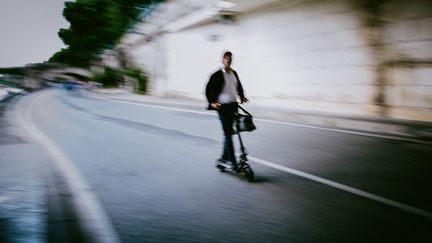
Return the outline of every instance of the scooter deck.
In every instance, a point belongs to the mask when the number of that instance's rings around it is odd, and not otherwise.
[[[221,169],[219,170],[231,171],[235,171],[234,168],[235,167],[231,165],[233,164],[224,163],[220,162],[217,162],[217,168]]]

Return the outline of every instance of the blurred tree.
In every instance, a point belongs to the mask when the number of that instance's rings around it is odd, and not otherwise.
[[[107,88],[118,87],[119,83],[119,79],[120,80],[122,75],[122,71],[108,67],[104,67],[104,69],[102,72],[98,73],[97,73],[92,77],[92,81],[93,80],[100,83],[105,87]]]
[[[69,29],[60,29],[59,35],[67,47],[56,53],[51,57],[49,61],[84,67],[89,66],[91,62],[96,60],[103,50],[112,48],[122,35],[134,24],[138,21],[143,11],[152,5],[162,2],[164,0],[78,0],[74,2],[66,2],[63,15],[70,23]]]
[[[133,67],[125,70],[125,75],[134,80],[135,86],[134,84],[135,91],[137,91],[141,93],[145,93],[147,90],[148,77],[144,71],[137,67]]]

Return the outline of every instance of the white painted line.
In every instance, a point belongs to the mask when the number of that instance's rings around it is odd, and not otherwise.
[[[156,105],[152,105],[141,103],[128,101],[120,100],[112,98],[111,100],[116,101],[114,102],[129,104],[135,105],[148,107],[153,108],[166,110],[173,111],[185,112],[197,114],[208,115],[212,116],[216,116],[218,115],[214,112],[203,112],[185,109],[169,107],[165,106]]]
[[[429,218],[432,218],[432,212],[427,211],[405,204],[392,200],[364,191],[348,186],[326,179],[307,173],[297,170],[280,165],[264,160],[248,156],[250,161],[257,163],[276,169],[292,174],[311,180],[317,182],[324,184],[328,186],[342,190],[363,197],[388,205],[419,215]]]
[[[283,171],[305,178],[348,192],[373,200],[416,214],[426,217],[432,218],[432,213],[421,209],[392,200],[370,193],[348,186],[322,178],[317,176],[293,169],[267,161],[249,156],[250,161],[251,161],[276,169]],[[317,129],[359,135],[391,139],[403,140],[407,141],[424,143],[426,141],[422,141],[411,139],[402,139],[398,137],[380,135],[337,129],[319,127],[285,122],[281,122],[262,119],[256,119],[254,120],[277,124],[294,126]],[[136,105],[168,110],[194,113],[208,115],[217,115],[213,113],[194,111],[185,109],[175,108],[156,105],[151,105],[133,102],[123,101],[112,99],[117,102]]]
[[[30,105],[28,105],[22,114],[15,113],[18,122],[36,141],[40,143],[47,152],[51,155],[53,164],[57,168],[70,190],[72,203],[77,212],[78,219],[86,234],[92,238],[90,242],[105,243],[116,243],[120,242],[119,238],[114,229],[109,219],[95,195],[93,195],[91,187],[87,184],[72,161],[53,141],[34,125],[31,116],[31,111],[38,96],[32,98]]]
[[[292,126],[306,128],[336,132],[355,135],[359,135],[363,136],[380,138],[385,139],[396,140],[417,143],[429,145],[431,146],[432,142],[424,141],[416,139],[406,138],[397,136],[376,134],[364,132],[347,130],[342,129],[321,127],[319,126],[307,125],[296,123],[287,122],[270,120],[257,118],[254,118],[255,121],[257,121],[274,124]],[[142,106],[159,109],[174,111],[185,112],[213,116],[217,116],[217,114],[213,112],[203,112],[185,109],[169,107],[165,106],[157,105],[151,105],[138,102],[119,100],[121,99],[111,98],[111,100],[120,103],[130,104],[135,105]]]
[[[372,137],[387,139],[394,140],[404,141],[418,143],[430,145],[432,144],[431,142],[408,138],[400,137],[399,136],[387,135],[376,134],[364,132],[347,130],[334,128],[329,128],[317,126],[300,124],[296,123],[285,122],[277,121],[262,119],[255,119],[257,118],[253,119],[256,121],[260,121],[270,123],[282,125],[294,126],[298,127],[315,129],[320,130],[336,132],[349,134],[365,136]]]

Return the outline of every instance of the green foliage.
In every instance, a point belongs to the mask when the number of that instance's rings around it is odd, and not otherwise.
[[[8,74],[23,75],[23,69],[18,67],[13,67],[11,68],[0,68],[0,74]]]
[[[0,78],[0,88],[1,86],[1,85],[5,85],[11,87],[17,88],[21,88],[21,84],[19,83],[13,82]]]
[[[112,48],[119,39],[139,18],[141,11],[150,5],[161,1],[149,0],[77,0],[74,2],[66,2],[63,12],[63,16],[70,22],[70,29],[60,29],[59,35],[67,47],[56,53],[50,58],[49,62],[54,62],[63,63],[75,66],[88,66],[93,61],[106,49]]]
[[[131,78],[135,79],[137,83],[136,89],[140,92],[146,92],[147,90],[147,86],[148,78],[146,74],[141,69],[134,67],[136,68],[131,68],[127,70],[126,70],[125,74]]]
[[[108,88],[113,87],[118,87],[119,83],[122,82],[122,72],[118,70],[109,67],[105,67],[103,72],[95,74],[92,79],[96,82],[101,83],[104,87]]]
[[[91,62],[92,60],[96,60],[97,59],[97,55],[89,51],[79,50],[75,50],[78,48],[70,46],[72,47],[67,48],[63,48],[60,52],[55,53],[50,59],[49,62],[62,63],[67,64],[73,66],[84,67],[88,66]]]

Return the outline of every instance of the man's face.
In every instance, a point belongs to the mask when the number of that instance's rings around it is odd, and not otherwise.
[[[224,56],[222,62],[225,68],[229,68],[231,64],[232,60],[232,57],[230,56]]]

